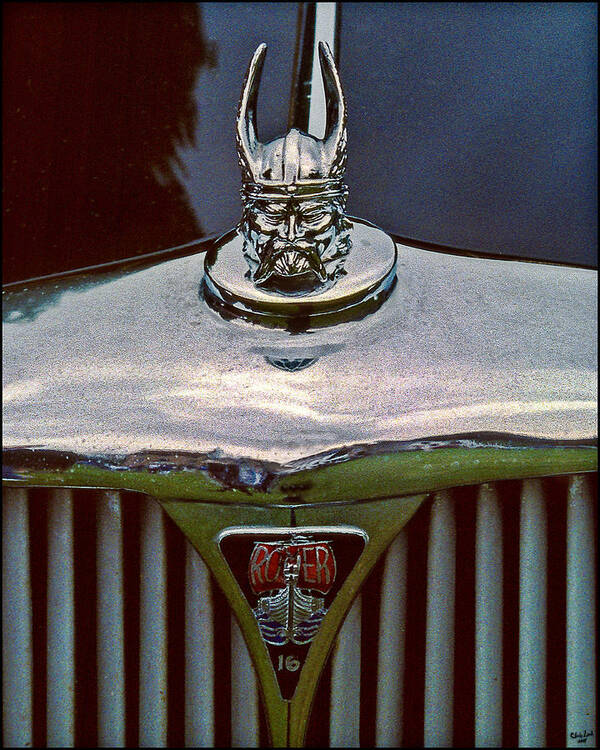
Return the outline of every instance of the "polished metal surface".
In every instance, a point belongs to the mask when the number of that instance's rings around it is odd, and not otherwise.
[[[231,685],[231,747],[257,747],[259,743],[259,704],[258,689],[255,670],[240,628],[232,614],[231,617],[231,673],[226,678],[230,679]]]
[[[567,728],[565,740],[566,747],[597,746],[596,702],[597,684],[596,656],[597,652],[596,608],[595,551],[597,541],[594,531],[594,500],[588,479],[583,475],[570,477],[567,505],[567,523],[566,618],[566,702]]]
[[[74,572],[73,503],[72,490],[58,489],[53,491],[48,510],[48,572],[47,595],[47,687],[46,696],[47,738],[49,747],[66,747],[74,745],[75,715],[75,605]]]
[[[315,4],[314,41],[312,47],[312,61],[307,133],[319,138],[325,137],[327,119],[327,107],[326,94],[321,81],[318,48],[319,42],[325,42],[335,55],[337,41],[339,45],[339,17],[342,11],[338,2],[317,2]]]
[[[348,217],[344,219],[348,227],[345,231],[350,251],[344,255],[344,273],[333,286],[324,284],[317,293],[305,296],[274,294],[254,284],[248,276],[242,250],[247,244],[243,231],[237,230],[225,236],[218,244],[217,249],[208,256],[205,264],[206,274],[203,281],[207,299],[217,310],[273,327],[300,326],[320,327],[349,319],[359,319],[378,308],[388,297],[395,282],[396,251],[392,238],[366,222]]]
[[[455,625],[455,586],[456,524],[453,497],[447,492],[441,492],[435,496],[432,509],[427,562],[426,648],[425,662],[424,731],[424,743],[426,747],[447,747],[452,744],[453,728],[454,671]]]
[[[214,687],[214,608],[210,590],[210,574],[205,564],[191,544],[187,541],[185,553],[185,746],[190,747],[211,747],[215,746],[214,729],[214,708],[215,704]]]
[[[62,469],[84,468],[86,486],[114,486],[113,473],[125,469],[143,479],[177,470],[185,496],[202,497],[225,486],[269,493],[275,474],[299,472],[360,457],[414,450],[423,464],[425,451],[459,438],[461,449],[516,446],[512,439],[545,441],[555,448],[560,441],[591,442],[595,436],[595,337],[590,329],[595,303],[594,273],[578,269],[563,269],[432,253],[399,243],[370,223],[345,216],[346,105],[335,63],[327,43],[318,42],[318,56],[325,92],[325,125],[322,139],[293,128],[284,136],[262,144],[257,131],[258,88],[267,45],[257,47],[244,83],[236,127],[239,162],[242,169],[242,218],[236,229],[204,247],[207,253],[172,259],[137,272],[130,262],[109,271],[25,283],[5,289],[4,418],[6,450],[17,449],[7,462],[7,479],[41,481],[54,481]],[[452,483],[445,466],[419,465],[411,482],[398,484],[403,473],[388,464],[383,496]],[[478,476],[475,455],[469,472],[456,460],[449,464],[463,482],[508,476],[507,463],[522,477],[519,459],[487,455],[495,470]],[[594,461],[590,451],[580,464],[554,465],[551,473],[589,469]],[[187,489],[183,471],[192,471],[199,484]],[[348,481],[338,483],[346,498],[355,497]],[[361,497],[378,491],[366,477]],[[165,476],[141,488],[155,491]],[[321,486],[321,502],[333,487]],[[280,500],[287,500],[287,487],[279,488]],[[163,483],[162,494],[179,494]]]
[[[325,136],[322,141],[293,128],[286,136],[262,145],[257,136],[256,108],[260,79],[266,51],[265,43],[258,47],[249,66],[238,111],[237,128],[238,155],[242,173],[243,214],[240,229],[244,239],[243,252],[249,267],[249,276],[254,284],[279,294],[306,295],[330,287],[344,271],[343,266],[350,247],[349,230],[344,215],[347,190],[343,182],[346,160],[346,106],[338,75],[329,46],[319,43],[319,58],[326,92],[327,112]]]
[[[46,450],[69,451],[83,457],[113,456],[118,463],[137,451],[146,451],[149,466],[154,452],[191,452],[281,464],[352,445],[423,439],[486,430],[551,440],[592,439],[596,436],[596,272],[511,261],[452,256],[398,244],[399,267],[395,289],[377,314],[337,326],[295,333],[221,318],[197,294],[204,267],[201,253],[111,279],[77,277],[4,290],[3,385],[4,448],[28,446]],[[244,471],[244,482],[260,482],[260,466],[249,464]],[[293,362],[312,360],[310,366],[294,370]],[[270,362],[290,362],[290,372]]]
[[[99,747],[125,746],[126,701],[125,670],[125,633],[123,531],[123,511],[121,494],[117,492],[103,492],[96,502],[97,533],[96,548],[96,576],[97,598],[96,633],[98,740]]]
[[[474,730],[476,747],[502,747],[502,742],[502,587],[503,571],[502,548],[502,522],[498,494],[493,484],[480,485],[477,501],[475,544],[475,725]]]
[[[242,170],[243,193],[253,195],[285,194],[287,186],[294,185],[298,191],[335,193],[339,195],[344,192],[343,178],[347,158],[346,145],[347,137],[346,128],[347,116],[346,105],[338,73],[329,46],[321,41],[318,46],[319,60],[325,88],[326,106],[325,136],[322,140],[301,132],[294,128],[285,136],[265,144],[260,143],[257,133],[256,108],[261,74],[266,52],[266,44],[262,43],[256,50],[250,63],[244,84],[238,112],[236,132],[239,162]]]
[[[360,747],[360,707],[361,695],[360,690],[361,678],[361,595],[359,594],[354,601],[340,630],[333,650],[330,705],[330,746],[346,748]]]
[[[167,745],[168,658],[167,633],[168,629],[167,608],[167,557],[164,514],[158,503],[148,497],[143,507],[141,514],[140,545],[140,653],[139,679],[140,687],[139,704],[140,726],[139,747],[161,747]]]
[[[10,488],[2,496],[3,541],[2,548],[2,630],[3,650],[2,654],[3,722],[3,745],[8,746],[33,746],[33,647],[29,519],[29,504],[26,490]]]
[[[375,745],[379,747],[399,747],[402,741],[403,715],[403,699],[405,676],[406,608],[408,536],[405,528],[398,535],[390,547],[386,555],[382,582],[380,619],[378,632],[379,647]]]
[[[547,603],[548,574],[547,569],[548,548],[547,527],[547,501],[544,497],[540,480],[526,480],[522,485],[520,518],[519,623],[519,747],[542,747],[546,745],[547,619],[548,614]]]
[[[383,303],[392,285],[396,254],[392,238],[368,223],[351,220],[344,214],[348,190],[343,181],[346,162],[346,104],[334,60],[328,45],[319,41],[318,54],[325,92],[325,120],[324,137],[320,139],[293,128],[283,137],[264,144],[258,140],[256,110],[260,79],[266,52],[265,43],[258,47],[249,66],[239,107],[236,130],[239,162],[242,170],[242,217],[237,229],[221,238],[206,259],[204,286],[207,301],[234,314],[264,323],[286,325],[291,321],[309,317],[311,324],[340,322],[333,314],[352,307],[351,317],[361,317],[373,309],[374,298]]]

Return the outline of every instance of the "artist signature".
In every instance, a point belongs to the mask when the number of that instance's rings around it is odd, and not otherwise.
[[[586,729],[582,732],[570,732],[570,739],[576,739],[578,744],[582,744],[586,743],[587,739],[592,736],[593,736],[594,732],[592,731],[588,732]]]

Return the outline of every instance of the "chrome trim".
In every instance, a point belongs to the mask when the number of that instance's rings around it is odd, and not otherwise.
[[[424,743],[426,747],[443,747],[452,744],[454,683],[455,599],[455,557],[456,539],[454,507],[450,493],[444,491],[435,496],[432,508],[428,547],[425,676]]]
[[[547,629],[547,500],[543,496],[540,480],[526,480],[522,485],[520,522],[519,651],[519,745],[523,747],[537,747],[546,745],[546,663]]]
[[[97,613],[97,693],[98,715],[98,743],[100,747],[124,746],[126,713],[125,670],[124,596],[122,499],[120,492],[102,492],[96,503],[97,531],[96,558]]]
[[[2,530],[3,534],[2,555],[2,621],[3,741],[4,746],[28,747],[33,745],[33,655],[32,610],[29,529],[29,504],[26,490],[10,488],[3,493]]]
[[[60,489],[52,491],[52,499],[48,508],[48,573],[47,596],[47,697],[46,704],[47,726],[48,747],[64,747],[73,745],[75,736],[75,605],[74,572],[73,505],[73,494],[71,490]]]
[[[258,693],[256,674],[239,626],[232,613],[231,618],[231,690],[232,736],[231,741],[232,747],[257,747],[259,742]]]
[[[214,632],[213,623],[214,609],[210,591],[210,575],[207,567],[191,544],[186,542],[185,655],[185,746],[190,747],[213,747],[215,743],[214,734],[214,718],[215,700],[213,683],[214,679]]]
[[[167,742],[168,668],[167,595],[167,558],[164,513],[158,502],[150,498],[144,499],[141,515],[140,546],[140,661],[139,674],[140,690],[139,701],[140,729],[139,742],[142,747],[165,746]]]
[[[326,126],[326,97],[320,73],[318,58],[318,46],[320,41],[326,43],[335,55],[339,7],[336,2],[316,2],[312,70],[311,76],[308,125],[307,132],[318,138],[324,138]]]
[[[333,649],[330,706],[330,747],[360,747],[360,726],[361,624],[361,595],[359,594],[354,601],[339,632]]]
[[[219,545],[223,539],[233,534],[237,535],[254,536],[267,532],[271,535],[279,534],[284,535],[290,535],[300,532],[310,534],[317,533],[321,535],[325,535],[329,533],[341,534],[345,533],[360,536],[366,544],[369,540],[368,534],[364,530],[354,526],[347,525],[343,524],[332,526],[292,526],[288,527],[270,526],[250,526],[228,527],[220,531],[215,537],[216,544]]]
[[[591,494],[589,482],[585,476],[570,477],[567,507],[567,574],[566,631],[567,730],[565,739],[567,747],[577,747],[589,739],[589,746],[596,743],[596,692],[597,688],[596,655],[596,593],[594,556],[596,541],[594,531],[594,499]]]
[[[475,725],[474,730],[476,747],[502,747],[502,614],[503,610],[502,583],[503,576],[501,511],[495,486],[490,484],[484,484],[479,489],[477,501],[475,543]]]

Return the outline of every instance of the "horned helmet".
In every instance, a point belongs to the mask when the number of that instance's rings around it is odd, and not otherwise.
[[[244,254],[249,266],[248,275],[255,285],[281,294],[304,295],[332,286],[343,271],[343,262],[350,248],[349,225],[344,215],[347,190],[343,182],[346,160],[346,106],[338,74],[329,47],[321,41],[319,45],[319,60],[324,83],[326,106],[326,125],[324,139],[319,139],[293,128],[284,136],[264,144],[257,139],[256,109],[260,79],[266,51],[264,42],[256,49],[247,73],[237,116],[237,140],[238,156],[242,172],[242,198],[244,207],[240,229],[244,239]]]

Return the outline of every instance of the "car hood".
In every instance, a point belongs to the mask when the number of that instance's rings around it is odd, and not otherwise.
[[[77,276],[61,283],[12,286],[4,294],[4,447],[34,446],[89,455],[153,451],[218,452],[231,456],[286,463],[344,446],[492,431],[552,440],[588,440],[596,435],[596,272],[534,263],[455,256],[398,244],[398,284],[379,312],[354,322],[295,334],[238,320],[224,320],[204,303],[200,290],[204,252],[179,258],[115,278]]]

